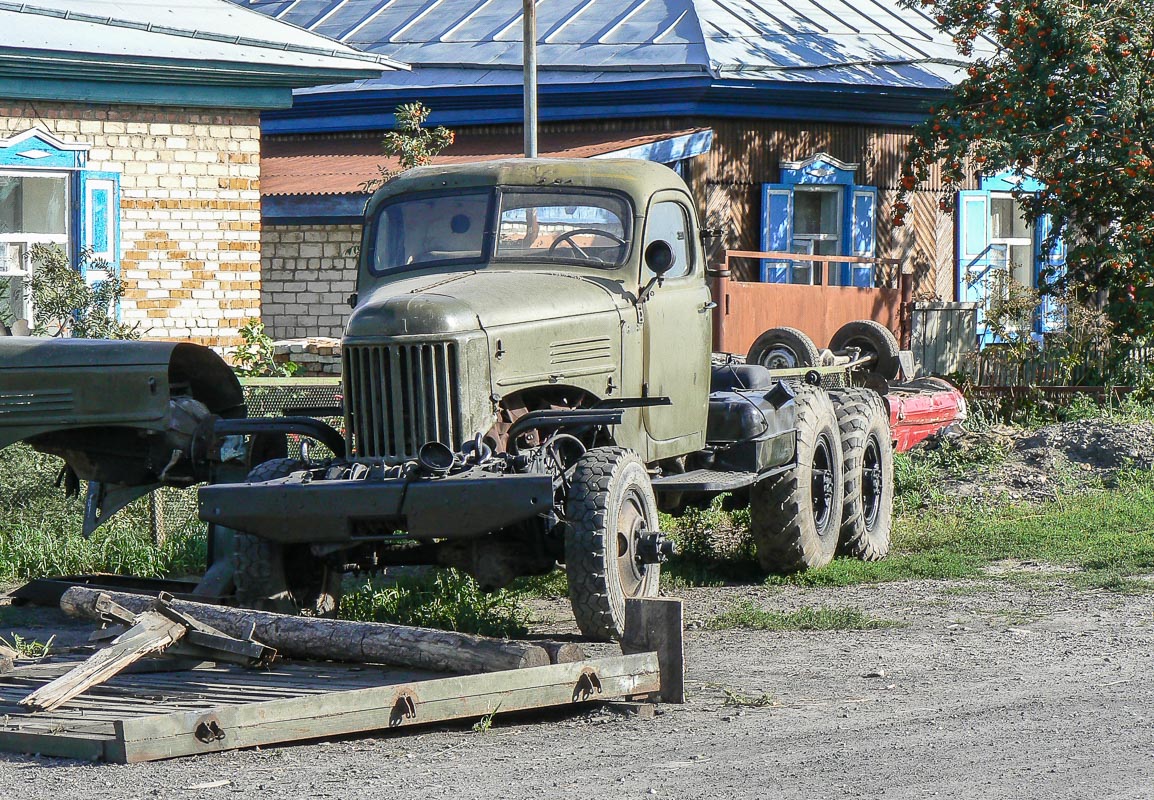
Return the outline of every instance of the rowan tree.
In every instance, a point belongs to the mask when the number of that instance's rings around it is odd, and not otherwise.
[[[1016,192],[1022,213],[1033,222],[1046,213],[1054,220],[1054,236],[1063,235],[1069,247],[1066,276],[1049,276],[1043,291],[1074,282],[1096,289],[1107,311],[1123,331],[1140,334],[1154,331],[1154,106],[1154,0],[900,0],[907,8],[929,14],[940,29],[952,35],[960,54],[972,60],[966,75],[949,99],[931,111],[928,119],[914,130],[902,175],[902,189],[893,210],[893,223],[900,226],[909,210],[908,194],[927,179],[933,166],[940,165],[944,183],[943,208],[950,209],[957,189],[969,175],[1007,172],[1035,178],[1043,187],[1039,194]]]

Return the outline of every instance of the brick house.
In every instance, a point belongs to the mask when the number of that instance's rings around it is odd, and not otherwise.
[[[26,279],[36,267],[27,256],[35,243],[57,244],[75,256],[83,249],[121,272],[128,290],[119,313],[127,323],[139,323],[143,337],[189,340],[215,346],[234,344],[239,327],[260,314],[260,112],[290,106],[293,88],[373,77],[395,65],[385,57],[360,53],[339,43],[218,0],[184,0],[179,4],[125,4],[95,0],[43,0],[36,4],[2,4],[0,18],[6,36],[0,46],[0,322],[17,334],[28,329],[32,312]],[[86,278],[98,281],[104,274],[92,268]]]

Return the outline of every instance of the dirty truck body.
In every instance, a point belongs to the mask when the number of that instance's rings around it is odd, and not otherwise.
[[[225,547],[240,601],[330,613],[338,600],[341,574],[400,564],[439,564],[460,567],[491,588],[565,564],[576,619],[586,635],[620,637],[626,597],[657,594],[660,565],[672,547],[658,526],[658,508],[676,514],[729,492],[731,505],[750,504],[759,559],[769,569],[799,569],[828,562],[839,543],[867,557],[861,542],[888,532],[893,470],[884,410],[867,390],[819,388],[837,370],[815,369],[781,378],[764,367],[711,360],[711,302],[701,235],[691,197],[679,176],[664,167],[636,160],[522,160],[414,169],[382,186],[366,208],[357,290],[343,345],[344,442],[302,420],[239,420],[233,394],[209,398],[205,386],[142,374],[130,390],[160,407],[171,386],[181,386],[168,408],[198,405],[198,430],[157,456],[140,475],[101,475],[82,431],[64,424],[44,449],[63,455],[80,477],[114,484],[155,485],[186,469],[185,485],[203,480],[198,508]],[[335,457],[308,462],[281,457],[286,433],[302,433],[330,444]],[[149,438],[134,421],[95,426]],[[65,400],[37,396],[48,414],[66,415]],[[0,371],[15,364],[0,341]],[[838,426],[848,419],[853,435],[847,444]],[[104,361],[105,375],[131,366]],[[12,405],[5,377],[0,402]],[[233,444],[246,433],[248,450]],[[235,479],[242,461],[249,476]]]

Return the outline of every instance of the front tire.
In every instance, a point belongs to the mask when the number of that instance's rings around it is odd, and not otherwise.
[[[307,544],[285,545],[239,531],[234,534],[234,578],[237,603],[243,607],[288,614],[324,617],[335,617],[340,606],[342,575],[314,557]],[[254,468],[246,478],[246,482],[255,483],[282,478],[307,467],[298,459],[284,458],[265,462]]]
[[[760,565],[767,571],[781,573],[797,572],[824,566],[832,560],[837,550],[844,495],[843,458],[834,408],[828,395],[824,391],[800,386],[795,399],[797,434],[797,465],[786,473],[760,481],[752,486],[750,495],[751,531]]]
[[[568,528],[565,539],[565,564],[571,603],[578,626],[586,637],[606,641],[620,639],[625,631],[625,598],[650,597],[659,594],[660,564],[642,562],[640,543],[642,534],[659,530],[657,506],[646,466],[634,452],[620,447],[602,447],[589,450],[575,464],[566,501]]]

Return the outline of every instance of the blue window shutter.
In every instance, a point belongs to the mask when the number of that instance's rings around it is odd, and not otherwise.
[[[990,193],[984,190],[970,190],[958,192],[957,212],[958,301],[978,303],[977,325],[979,342],[983,344],[992,341],[985,327],[983,309],[989,294],[989,275],[992,269],[1003,267],[1006,257],[1005,246],[992,247],[990,241]]]
[[[77,175],[78,218],[76,228],[78,249],[90,251],[89,267],[93,262],[106,261],[113,272],[119,270],[121,241],[120,232],[120,178],[119,173],[90,170],[80,170]],[[106,275],[102,272],[90,269],[85,272],[89,282],[103,279]]]
[[[1035,285],[1041,287],[1042,271],[1047,271],[1052,278],[1065,274],[1067,250],[1065,242],[1061,238],[1048,250],[1044,248],[1045,241],[1053,229],[1053,221],[1051,215],[1043,215],[1038,219],[1035,229],[1037,257],[1035,263]],[[1064,323],[1064,309],[1058,307],[1055,298],[1050,295],[1043,295],[1040,306],[1036,330],[1041,333],[1049,333],[1060,329]]]
[[[981,190],[959,191],[957,207],[958,299],[963,302],[982,302],[985,297],[986,282],[991,265],[989,240],[990,210],[989,193]]]
[[[762,202],[761,250],[775,252],[792,252],[792,245],[793,194],[791,185],[783,184],[764,184]],[[762,282],[789,283],[789,262],[762,260],[760,269]]]
[[[876,187],[860,186],[853,186],[851,195],[849,221],[850,227],[847,239],[850,244],[850,255],[858,257],[873,258],[876,253],[876,233],[877,191]],[[850,264],[848,285],[865,288],[873,288],[875,281],[875,265],[870,265]]]

